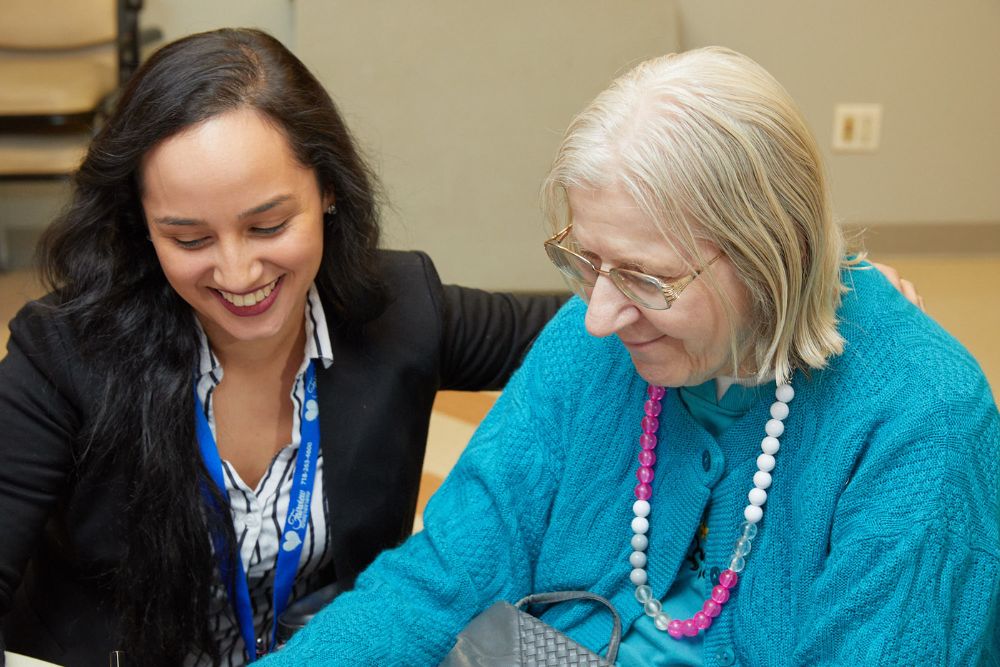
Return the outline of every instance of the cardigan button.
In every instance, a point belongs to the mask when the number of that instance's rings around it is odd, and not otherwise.
[[[710,452],[708,450],[704,450],[702,458],[702,463],[704,471],[707,472],[710,470],[712,461]]]
[[[735,655],[732,649],[727,647],[719,650],[716,654],[716,659],[720,665],[729,666],[735,664]]]

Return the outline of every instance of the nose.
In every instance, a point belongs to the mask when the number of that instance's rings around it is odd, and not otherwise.
[[[614,284],[608,276],[601,275],[597,280],[591,292],[585,319],[585,326],[590,335],[601,338],[614,334],[638,320],[641,316],[637,305],[630,301]]]
[[[253,251],[251,245],[242,240],[229,240],[219,239],[216,244],[217,253],[213,274],[213,279],[217,287],[226,291],[237,293],[242,293],[259,286],[260,281],[263,274],[263,265],[259,258]]]

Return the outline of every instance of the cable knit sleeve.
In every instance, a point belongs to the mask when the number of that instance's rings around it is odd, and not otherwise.
[[[939,400],[937,409],[917,410],[888,419],[872,432],[865,454],[838,501],[826,565],[808,591],[808,612],[800,621],[799,642],[792,664],[935,665],[997,664],[996,642],[988,639],[996,628],[1000,585],[998,469],[1000,465],[1000,430],[988,390],[983,387]]]
[[[454,643],[454,638],[472,617],[500,598],[512,601],[532,591],[534,565],[547,525],[559,467],[551,461],[546,433],[551,431],[550,411],[557,409],[558,402],[543,394],[552,384],[543,380],[550,371],[544,340],[549,331],[540,339],[470,443],[424,513],[425,528],[397,549],[382,554],[358,579],[356,589],[339,597],[311,621],[284,649],[264,660],[263,665],[274,667],[298,665],[437,665]]]

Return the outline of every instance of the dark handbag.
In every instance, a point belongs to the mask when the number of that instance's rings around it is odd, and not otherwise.
[[[292,602],[278,618],[276,637],[276,649],[280,649],[295,633],[306,625],[321,609],[327,605],[345,589],[341,582],[334,582]]]
[[[614,665],[621,636],[621,620],[613,605],[603,597],[585,591],[568,591],[529,595],[513,605],[503,601],[497,602],[473,619],[459,635],[454,647],[438,667],[610,667]],[[584,599],[599,602],[609,609],[613,618],[613,627],[606,658],[594,653],[522,609],[525,605],[554,603],[577,599]]]

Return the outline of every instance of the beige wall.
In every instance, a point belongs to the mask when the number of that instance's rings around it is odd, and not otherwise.
[[[563,288],[562,283],[545,258],[540,244],[545,236],[537,202],[539,187],[567,121],[626,64],[679,46],[673,8],[670,2],[606,2],[602,0],[562,0],[498,2],[459,0],[435,0],[431,2],[297,0],[296,50],[333,94],[382,175],[392,207],[385,213],[387,241],[393,247],[424,249],[431,254],[445,280],[492,288]]]
[[[163,31],[165,41],[170,41],[192,33],[224,27],[251,27],[266,30],[288,46],[294,48],[293,16],[295,4],[293,0],[144,0],[144,7],[141,16],[143,26],[157,26]]]
[[[621,69],[637,59],[673,49],[720,43],[746,52],[770,69],[798,100],[828,159],[838,216],[849,223],[875,224],[1000,222],[1000,131],[996,119],[1000,110],[1000,3],[995,0],[840,0],[825,2],[794,0],[514,0],[502,4],[476,0],[214,0],[146,0],[145,22],[162,25],[168,38],[221,25],[253,25],[265,28],[293,47],[330,89],[384,179],[391,206],[385,215],[388,245],[429,250],[445,279],[491,288],[550,288],[562,286],[541,254],[542,224],[537,206],[537,188],[561,133],[572,116]],[[835,155],[830,151],[833,105],[839,102],[881,102],[884,106],[882,148],[873,155]]]
[[[863,224],[895,223],[1000,222],[1000,12],[998,0],[843,0],[816,2],[797,0],[677,0],[684,48],[722,43],[754,57],[777,77],[797,99],[827,155],[837,209],[842,219]],[[833,107],[839,102],[878,102],[884,105],[881,149],[874,155],[831,155]]]

